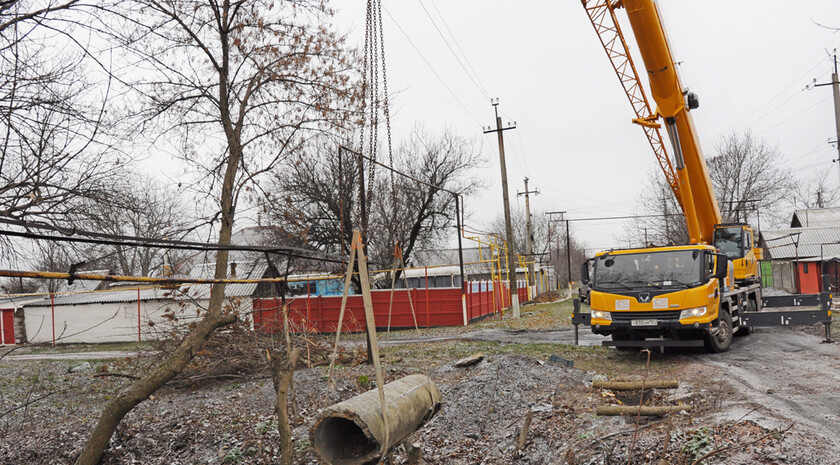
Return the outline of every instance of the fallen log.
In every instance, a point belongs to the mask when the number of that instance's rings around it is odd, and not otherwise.
[[[614,381],[594,380],[592,386],[594,388],[617,390],[641,390],[642,388],[647,389],[671,389],[679,387],[679,381],[675,380],[649,380],[645,382],[639,381]]]
[[[434,383],[427,376],[418,374],[408,376],[384,385],[384,392],[388,430],[387,434],[378,392],[374,389],[324,409],[310,430],[311,444],[323,463],[339,465],[360,465],[378,461],[383,450],[387,451],[405,440],[436,413],[440,407],[441,395]],[[388,441],[385,448],[381,447],[387,436]]]
[[[692,411],[692,405],[660,406],[629,406],[623,405],[621,406],[598,406],[596,409],[596,415],[605,416],[634,416],[638,415],[645,416],[661,416],[670,413],[674,413],[682,411]]]

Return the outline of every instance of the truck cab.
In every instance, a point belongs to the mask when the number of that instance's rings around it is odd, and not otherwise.
[[[742,223],[715,224],[713,240],[715,247],[725,254],[734,266],[734,274],[736,282],[743,283],[754,283],[760,281],[760,273],[759,260],[763,258],[761,249],[755,247],[754,232],[749,225]]]
[[[592,273],[589,277],[589,263],[582,265],[581,272],[590,287],[591,324],[593,333],[612,336],[613,341],[643,341],[649,338],[688,339],[704,339],[713,346],[720,331],[725,332],[717,347],[712,347],[713,351],[727,350],[734,327],[727,311],[721,312],[721,296],[728,291],[731,280],[727,257],[710,245],[692,245],[618,250],[602,252],[591,259]]]

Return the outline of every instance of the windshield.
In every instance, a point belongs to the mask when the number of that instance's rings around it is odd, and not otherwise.
[[[726,254],[729,259],[738,259],[742,257],[742,252],[741,248],[742,240],[742,229],[739,227],[729,227],[727,228],[719,228],[714,231],[714,244],[722,253]]]
[[[666,286],[687,286],[702,281],[702,253],[698,250],[680,250],[676,251],[649,252],[613,255],[606,254],[599,257],[595,260],[595,268],[593,286],[636,288],[643,286],[661,287]]]

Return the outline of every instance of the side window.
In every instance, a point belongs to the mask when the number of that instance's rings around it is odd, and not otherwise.
[[[715,271],[715,257],[712,253],[707,253],[706,256],[706,277],[713,275]]]

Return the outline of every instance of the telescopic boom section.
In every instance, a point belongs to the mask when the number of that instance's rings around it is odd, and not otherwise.
[[[663,118],[673,147],[673,153],[679,184],[679,188],[691,243],[712,244],[715,225],[721,222],[720,212],[693,122],[688,110],[694,106],[693,96],[683,91],[670,49],[666,33],[654,0],[623,0],[648,76],[652,96],[657,105],[657,114]]]

